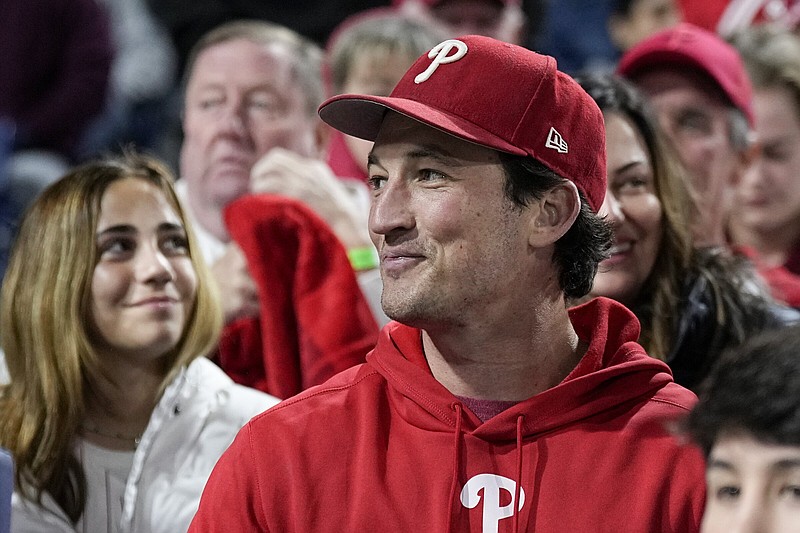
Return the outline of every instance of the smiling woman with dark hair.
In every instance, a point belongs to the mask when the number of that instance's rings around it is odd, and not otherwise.
[[[698,247],[693,236],[692,223],[696,216],[692,193],[683,169],[662,134],[656,120],[639,91],[622,79],[612,75],[593,75],[578,80],[602,110],[606,128],[608,188],[601,212],[614,227],[615,237],[610,258],[600,264],[591,295],[615,298],[637,314],[642,327],[641,341],[650,355],[666,361],[672,369],[676,382],[693,389],[697,387],[723,349],[740,343],[749,336],[764,329],[796,322],[800,317],[797,312],[774,302],[747,260],[719,247]]]
[[[14,454],[17,471],[12,522],[15,531],[185,531],[197,507],[201,490],[217,459],[247,419],[277,402],[273,397],[236,385],[203,356],[216,344],[222,319],[217,297],[173,189],[170,173],[154,159],[132,155],[78,167],[44,191],[24,217],[2,289],[0,333],[12,382],[0,390],[0,444]]]

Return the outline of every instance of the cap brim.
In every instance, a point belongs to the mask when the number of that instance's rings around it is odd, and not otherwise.
[[[348,135],[371,141],[376,139],[387,111],[391,110],[451,135],[473,143],[515,155],[526,155],[526,152],[516,147],[507,141],[467,120],[416,101],[402,98],[344,94],[332,97],[321,105],[318,112],[322,120],[336,129]]]

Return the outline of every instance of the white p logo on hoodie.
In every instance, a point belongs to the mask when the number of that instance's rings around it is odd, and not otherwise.
[[[475,508],[481,501],[480,491],[483,491],[483,510],[482,529],[483,533],[497,533],[500,520],[513,516],[516,485],[515,481],[502,476],[491,474],[478,474],[467,481],[460,494],[461,504],[470,509]],[[508,505],[500,507],[500,493],[501,489],[509,492],[511,497]],[[525,499],[524,491],[520,486],[520,500],[518,504],[518,510],[522,509]]]

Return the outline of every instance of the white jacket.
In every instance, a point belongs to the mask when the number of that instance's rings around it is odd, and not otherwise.
[[[126,483],[120,532],[161,533],[186,532],[197,509],[202,491],[215,464],[243,425],[252,417],[277,403],[278,399],[253,389],[237,385],[213,363],[204,358],[199,358],[177,376],[168,387],[153,413],[134,455],[132,468]],[[81,522],[74,528],[49,496],[44,494],[42,507],[35,505],[15,493],[12,502],[12,533],[66,532],[84,532]]]

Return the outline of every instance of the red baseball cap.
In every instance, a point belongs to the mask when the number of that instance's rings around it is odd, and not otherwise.
[[[602,114],[592,98],[569,76],[557,70],[555,59],[515,45],[482,36],[470,35],[444,41],[416,61],[401,79],[388,97],[349,94],[334,96],[320,105],[319,114],[326,123],[349,135],[375,141],[387,110],[392,110],[459,138],[506,153],[532,157],[560,175],[573,181],[586,198],[591,208],[597,212],[603,201],[606,189],[605,129]]]
[[[667,67],[693,67],[708,76],[722,91],[729,101],[743,113],[752,127],[754,123],[752,104],[753,93],[750,81],[738,51],[716,34],[689,23],[680,23],[674,27],[654,34],[636,45],[624,54],[617,67],[617,73],[626,78],[635,80],[637,76],[651,70]]]

